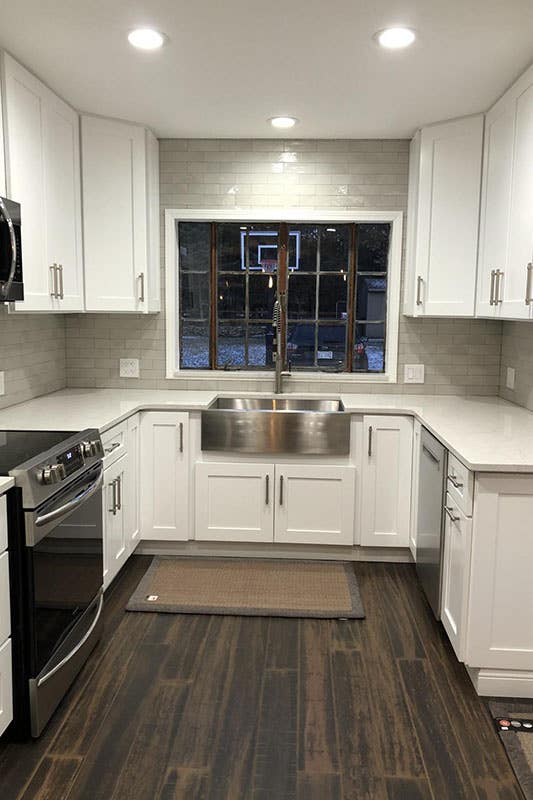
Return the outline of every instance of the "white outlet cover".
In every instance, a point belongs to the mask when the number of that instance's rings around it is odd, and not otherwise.
[[[511,389],[509,390],[514,390],[515,386],[515,369],[511,367],[507,367],[506,376],[506,388]]]
[[[425,380],[425,371],[424,364],[405,364],[404,367],[404,383],[417,384],[423,384]]]
[[[129,358],[125,359],[119,359],[119,371],[120,377],[127,378],[139,378],[139,359],[135,358]]]
[[[0,371],[0,396],[6,395],[5,394],[5,373],[4,371]]]

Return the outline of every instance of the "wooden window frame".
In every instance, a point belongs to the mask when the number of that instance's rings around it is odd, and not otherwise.
[[[178,270],[178,222],[210,222],[212,226],[211,237],[211,284],[216,278],[216,222],[280,223],[280,260],[278,266],[278,293],[283,286],[286,298],[287,280],[287,243],[288,229],[290,224],[352,223],[352,231],[350,275],[348,319],[347,323],[346,372],[331,372],[299,370],[293,374],[293,381],[311,384],[318,380],[322,383],[345,381],[352,383],[397,383],[397,355],[399,322],[403,211],[325,211],[269,208],[271,209],[240,209],[236,212],[222,209],[165,209],[166,287],[167,379],[203,379],[224,372],[224,378],[243,380],[268,378],[274,371],[265,369],[223,370],[215,368],[194,370],[179,368],[179,337],[176,321],[179,317]],[[385,373],[353,372],[353,342],[355,338],[356,312],[355,308],[356,286],[356,227],[358,223],[391,223],[391,233],[387,279],[387,311],[385,323]],[[216,365],[216,305],[212,303],[210,322],[210,363]],[[286,345],[286,329],[282,334],[283,349]],[[281,226],[285,226],[283,240]]]

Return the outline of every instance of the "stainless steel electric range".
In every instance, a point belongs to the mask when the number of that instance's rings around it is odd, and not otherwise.
[[[0,475],[11,475],[15,480],[15,487],[8,492],[8,544],[10,567],[13,666],[14,720],[6,734],[19,738],[39,735],[100,637],[103,594],[102,444],[97,430],[86,430],[80,433],[49,431],[0,431]]]

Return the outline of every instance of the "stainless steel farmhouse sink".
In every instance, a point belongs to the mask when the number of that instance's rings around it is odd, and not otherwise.
[[[216,399],[202,414],[202,450],[227,451],[256,454],[345,455],[349,453],[349,437],[350,415],[345,413],[343,403],[337,399],[302,399],[289,397],[259,398],[226,397]]]

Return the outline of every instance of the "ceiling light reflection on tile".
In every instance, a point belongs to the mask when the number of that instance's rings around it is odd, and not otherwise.
[[[293,163],[297,162],[297,154],[294,152],[284,152],[280,154],[279,160],[284,163]]]
[[[230,195],[234,195],[238,193],[239,192],[239,188],[237,185],[233,185],[227,190],[227,194]]]
[[[275,173],[283,173],[284,169],[284,164],[282,163],[273,163],[272,166],[272,172]]]

